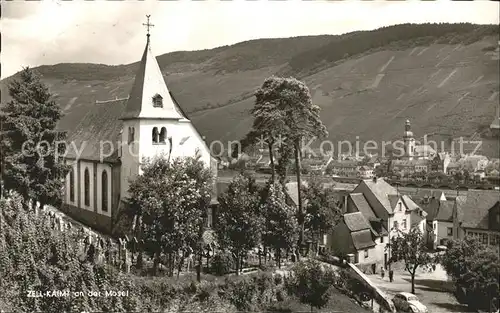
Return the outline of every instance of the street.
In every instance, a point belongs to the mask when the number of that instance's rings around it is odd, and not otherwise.
[[[415,279],[415,294],[424,305],[426,305],[430,313],[454,313],[469,312],[466,306],[459,304],[452,293],[453,289],[453,284],[448,279],[445,272],[439,264],[434,272],[427,272],[422,270],[418,270]],[[383,280],[379,274],[373,275],[367,275],[376,285],[392,297],[399,292],[411,292],[411,277],[406,271],[400,270],[394,270],[394,282],[389,282],[387,271]]]

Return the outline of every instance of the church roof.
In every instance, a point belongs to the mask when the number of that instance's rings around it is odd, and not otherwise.
[[[147,42],[135,78],[125,110],[121,117],[122,119],[143,118],[157,118],[180,119],[188,119],[178,105],[168,89],[158,63],[151,50],[150,38],[148,34]],[[162,107],[153,107],[153,97],[161,96],[163,101]]]
[[[67,152],[66,157],[74,159],[77,158],[87,160],[101,161],[102,155],[102,161],[111,162],[116,162],[118,159],[118,154],[119,142],[121,142],[121,131],[124,123],[119,118],[123,112],[126,105],[127,99],[120,99],[100,103],[96,103],[92,106],[83,106],[75,107],[64,116],[59,122],[57,128],[67,132]],[[102,153],[100,152],[102,142]]]

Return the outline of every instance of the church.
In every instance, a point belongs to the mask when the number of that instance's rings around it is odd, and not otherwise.
[[[66,178],[65,185],[65,194],[62,210],[70,216],[97,230],[110,234],[116,223],[119,210],[123,207],[128,196],[129,181],[141,173],[140,164],[143,159],[163,154],[171,159],[198,155],[216,177],[217,163],[200,134],[181,108],[168,88],[156,59],[152,52],[148,21],[148,29],[146,45],[128,98],[97,102],[86,112],[71,111],[60,122],[60,129],[67,131],[67,148],[65,161],[72,167]],[[208,212],[209,220],[212,215]]]

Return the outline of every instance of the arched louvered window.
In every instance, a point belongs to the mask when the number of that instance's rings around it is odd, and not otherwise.
[[[102,211],[107,212],[108,210],[108,182],[107,171],[104,170],[102,173],[101,180],[101,185],[102,191],[101,195],[102,207],[101,205]]]
[[[69,179],[69,189],[70,201],[73,202],[75,201],[74,188],[75,190],[75,184],[74,179],[75,181],[74,169],[71,169]]]
[[[133,127],[129,127],[128,130],[128,144],[132,143],[133,141],[134,143],[135,137],[135,128]]]
[[[156,127],[154,127],[152,131],[152,139],[153,143],[158,143],[159,141],[159,137],[158,128]]]
[[[153,107],[161,108],[163,107],[163,103],[162,101],[163,99],[161,95],[157,94],[152,98],[153,103]]]
[[[165,127],[162,127],[159,135],[159,142],[161,143],[165,143],[165,139],[166,139],[167,132]]]
[[[85,206],[90,206],[90,177],[88,168],[85,168],[84,177],[84,202]]]

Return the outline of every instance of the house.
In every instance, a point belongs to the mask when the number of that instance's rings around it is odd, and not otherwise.
[[[463,171],[463,165],[461,162],[457,161],[454,161],[450,162],[446,170],[446,174],[452,176],[458,173]]]
[[[464,168],[468,170],[470,172],[476,172],[480,170],[485,170],[489,163],[489,159],[485,156],[479,155],[466,155],[460,161],[464,164]]]
[[[425,173],[429,172],[430,164],[429,166],[430,161],[423,159],[414,159],[410,160],[393,160],[391,166],[394,172],[398,172],[406,176],[410,176],[416,173]]]
[[[332,230],[330,235],[327,237],[326,250],[335,255],[345,257],[351,255],[354,257],[349,261],[356,264],[361,264],[365,265],[370,264],[378,264],[381,259],[380,252],[377,242],[379,238],[377,233],[372,228],[370,224],[366,219],[361,212],[345,213],[341,220]]]
[[[308,169],[312,172],[314,172],[322,174],[324,173],[329,163],[331,162],[332,158],[324,160],[325,159],[315,159],[312,158],[308,159],[303,159],[301,163],[302,168],[304,169]]]
[[[443,152],[442,153],[438,153],[429,163],[430,168],[430,171],[445,173],[447,172],[448,165],[449,165],[451,161],[451,157],[449,153]]]
[[[362,165],[364,166],[360,166],[358,170],[358,177],[365,179],[369,179],[374,177],[374,169],[371,167],[367,165]]]
[[[447,200],[442,200],[438,198],[433,198],[427,206],[425,206],[425,210],[427,213],[427,221],[433,231],[429,231],[429,239],[431,247],[434,249],[441,245],[446,245],[448,241],[453,240],[453,212],[455,205],[456,200],[451,201]]]
[[[469,190],[466,195],[457,197],[456,214],[456,218],[454,222],[454,228],[456,228],[457,238],[463,238],[467,236],[475,237],[480,239],[482,243],[498,247],[500,243],[500,201],[498,191]]]
[[[184,112],[168,88],[156,59],[152,52],[148,33],[144,51],[129,96],[125,98],[98,102],[90,108],[81,109],[77,107],[67,113],[58,124],[58,129],[67,132],[67,153],[64,161],[72,167],[65,180],[65,198],[61,210],[77,220],[105,233],[111,233],[117,221],[118,213],[127,203],[130,180],[142,174],[140,164],[144,157],[154,157],[163,154],[172,159],[198,155],[202,162],[217,176],[217,162],[212,156],[208,147],[200,134]]]
[[[445,193],[441,190],[428,190],[424,189],[422,190],[418,190],[417,193],[412,196],[412,198],[415,202],[420,204],[425,205],[429,204],[432,200],[432,199],[436,199],[439,201],[446,201],[447,199]]]
[[[345,201],[345,207],[344,211],[348,213],[361,212],[365,218],[369,221],[371,226],[375,233],[377,233],[382,246],[388,242],[392,236],[399,232],[407,232],[412,228],[418,227],[425,236],[426,234],[426,225],[425,218],[427,214],[408,196],[399,194],[397,190],[382,179],[375,178],[368,180],[362,180]],[[388,256],[388,252],[381,248],[383,251],[378,256],[378,262],[387,265]]]
[[[358,170],[359,166],[357,161],[334,161],[336,160],[329,162],[328,168],[331,173],[331,174],[344,177],[357,177]]]
[[[497,247],[500,245],[500,208],[498,192],[493,191],[469,190],[466,195],[459,195],[452,201],[446,201],[434,199],[425,207],[427,213],[428,221],[432,221],[432,246],[435,248],[440,245],[445,245],[447,241],[454,239],[462,239],[469,235],[478,238],[482,243]]]

